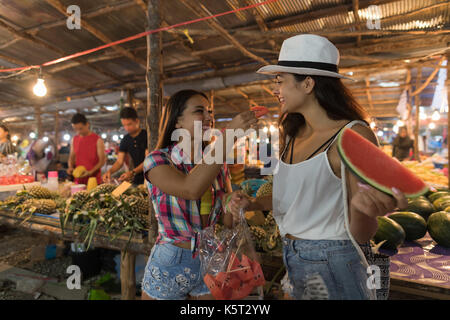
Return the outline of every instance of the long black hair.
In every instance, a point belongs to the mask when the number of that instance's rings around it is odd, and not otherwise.
[[[173,143],[171,140],[172,133],[175,131],[178,119],[182,114],[186,108],[186,102],[192,97],[198,95],[202,96],[208,100],[207,96],[203,93],[198,91],[192,90],[181,90],[171,96],[168,101],[165,107],[163,108],[162,113],[159,130],[159,136],[157,144],[156,149],[161,149],[165,148],[169,146]]]
[[[345,86],[340,78],[310,75],[314,82],[314,93],[319,103],[326,112],[328,117],[333,120],[359,120],[367,122],[369,117],[365,110],[355,99],[348,88]],[[289,113],[285,112],[279,116],[280,140],[280,151],[284,148],[287,136],[293,137],[297,135],[299,131],[305,124],[305,118],[299,113]],[[297,82],[304,81],[309,75],[304,75],[292,74]]]

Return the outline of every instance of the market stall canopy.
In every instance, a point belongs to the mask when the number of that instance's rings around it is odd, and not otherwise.
[[[421,68],[422,84],[430,77],[420,94],[421,106],[430,106],[436,83],[436,70],[443,62],[442,58],[450,47],[450,5],[448,1],[434,0],[334,0],[312,1],[280,0],[260,6],[162,32],[164,96],[168,96],[177,90],[191,88],[208,92],[214,89],[215,118],[229,118],[252,105],[266,105],[274,115],[278,110],[278,100],[271,94],[272,86],[270,78],[254,73],[264,63],[276,63],[280,46],[284,38],[301,33],[314,33],[328,37],[339,48],[341,55],[340,72],[353,77],[355,82],[346,81],[359,101],[375,117],[398,117],[396,109],[400,96],[409,83],[416,89],[417,68]],[[28,127],[41,120],[45,131],[53,128],[55,111],[67,125],[73,111],[85,112],[90,120],[106,128],[116,128],[118,124],[118,106],[133,104],[145,118],[146,90],[145,80],[147,48],[146,37],[138,39],[44,68],[42,70],[49,93],[41,99],[33,95],[32,89],[38,75],[38,69],[21,72],[0,73],[0,119],[15,129]],[[146,0],[102,0],[92,1],[44,0],[12,1],[0,0],[0,69],[37,65],[72,54],[93,48],[143,32],[146,27]],[[256,0],[197,1],[189,0],[161,0],[163,27],[232,10],[261,2]],[[81,12],[81,29],[68,29],[66,7],[77,4]],[[35,117],[36,107],[40,107],[40,120]]]

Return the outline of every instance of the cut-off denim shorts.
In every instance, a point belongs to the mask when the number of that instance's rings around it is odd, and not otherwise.
[[[350,240],[294,240],[283,237],[283,259],[287,272],[289,280],[293,288],[290,294],[294,299],[305,300],[317,300],[321,299],[336,300],[367,300],[374,296],[374,291],[368,288],[367,284],[368,274],[366,269],[357,251]]]
[[[193,258],[191,250],[178,247],[168,243],[162,244],[155,244],[152,250],[146,266],[142,284],[142,289],[150,298],[161,300],[182,300],[186,299],[190,296],[195,297],[203,295],[210,294],[210,292],[203,280],[201,273],[201,263],[199,257]]]

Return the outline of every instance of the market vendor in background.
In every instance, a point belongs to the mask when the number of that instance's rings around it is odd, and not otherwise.
[[[135,109],[130,107],[125,107],[120,113],[120,117],[122,125],[127,132],[120,144],[117,160],[113,165],[103,176],[103,180],[106,182],[110,181],[111,175],[121,169],[124,163],[126,153],[130,156],[134,165],[134,169],[124,173],[118,178],[119,182],[126,181],[131,181],[136,185],[144,183],[143,168],[143,162],[147,153],[147,131],[142,129],[141,129],[138,115]]]
[[[71,121],[73,129],[74,129],[77,135],[73,139],[71,145],[70,154],[68,162],[68,174],[72,174],[74,169],[79,166],[84,166],[87,171],[79,178],[74,179],[76,184],[87,184],[88,178],[91,177],[96,177],[98,185],[102,183],[101,170],[106,161],[105,149],[103,140],[98,135],[91,131],[90,125],[87,119],[83,114],[78,113],[73,116]]]
[[[411,158],[410,157],[410,153],[413,152],[414,144],[414,140],[410,139],[408,135],[407,128],[402,126],[399,130],[399,134],[397,136],[393,141],[393,147],[392,156],[396,158],[400,161]]]
[[[12,144],[9,130],[6,125],[2,124],[0,124],[0,158],[6,157],[10,154],[15,154],[16,150],[15,146]]]

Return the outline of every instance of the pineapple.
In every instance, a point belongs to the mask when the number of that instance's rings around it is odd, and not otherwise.
[[[266,217],[265,219],[264,226],[270,228],[272,228],[276,226],[276,222],[273,216],[272,212],[270,212]]]
[[[242,187],[242,191],[249,196],[252,196],[253,192],[253,191],[249,183],[248,183],[243,186],[245,187]]]
[[[51,199],[52,197],[52,193],[46,188],[39,186],[32,186],[28,191],[28,192],[33,198],[38,199]]]
[[[123,201],[127,204],[129,205],[132,215],[148,215],[149,205],[148,200],[144,200],[143,198],[133,195],[131,195],[123,197]]]
[[[95,211],[98,207],[98,202],[95,200],[91,200],[87,202],[83,205],[83,207],[82,208],[87,211]]]
[[[24,202],[19,208],[23,211],[21,212],[26,212],[35,213],[35,212],[43,214],[51,214],[55,212],[57,207],[55,201],[50,199],[29,199]]]
[[[117,187],[116,185],[112,184],[101,184],[93,189],[90,193],[91,196],[99,196],[103,194],[111,194]]]
[[[86,191],[78,191],[80,192],[76,192],[73,196],[72,199],[78,203],[82,204],[89,200],[90,198],[90,194]]]
[[[272,194],[272,189],[273,185],[271,182],[267,182],[262,185],[261,186],[258,190],[256,194],[256,197],[262,197],[267,196]]]
[[[262,228],[257,226],[251,226],[250,229],[252,236],[252,237],[257,244],[261,243],[265,239],[267,235],[266,231]]]

